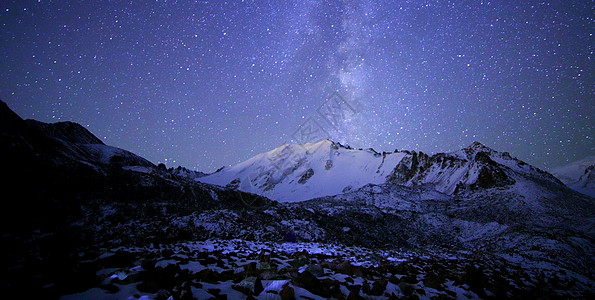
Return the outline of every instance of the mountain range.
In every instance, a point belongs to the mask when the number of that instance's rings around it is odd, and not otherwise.
[[[69,122],[49,124],[21,118],[0,102],[0,149],[7,178],[3,179],[2,242],[4,246],[2,287],[8,294],[74,298],[143,296],[182,299],[182,289],[195,298],[233,296],[266,298],[254,280],[263,281],[279,298],[283,291],[315,298],[368,297],[391,297],[502,298],[526,296],[551,297],[586,297],[594,295],[595,199],[568,187],[592,188],[593,164],[583,162],[557,171],[558,178],[520,160],[476,142],[461,150],[431,155],[407,150],[380,153],[372,149],[356,149],[327,140],[302,145],[288,144],[211,174],[154,164],[126,150],[108,146],[82,126]],[[361,270],[357,273],[335,265],[340,259]],[[319,257],[319,249],[334,249],[334,244],[350,251],[331,251]],[[192,249],[195,241],[205,242],[200,251]],[[183,268],[185,264],[202,266],[194,271]],[[243,262],[237,261],[240,252],[246,255]],[[365,256],[367,263],[353,261]],[[226,245],[228,251],[212,245]],[[258,265],[249,268],[251,259]]]
[[[551,186],[564,191],[564,186],[558,179],[547,173],[513,157],[509,153],[496,151],[476,142],[465,148],[455,152],[430,155],[414,151],[399,151],[379,153],[372,149],[354,149],[325,139],[319,142],[301,145],[287,144],[268,152],[256,156],[235,166],[225,167],[212,174],[198,178],[197,181],[228,187],[258,194],[280,202],[293,202],[346,193],[357,190],[369,184],[389,184],[407,187],[424,186],[444,195],[456,195],[468,190],[514,187],[517,192],[529,195],[523,189],[530,182],[539,182],[544,186]]]

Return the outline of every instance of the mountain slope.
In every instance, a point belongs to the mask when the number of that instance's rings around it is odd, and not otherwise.
[[[554,175],[571,188],[584,194],[595,197],[595,156],[591,156],[578,161],[576,161],[552,170],[552,174]]]

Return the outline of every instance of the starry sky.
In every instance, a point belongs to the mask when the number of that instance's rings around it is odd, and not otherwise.
[[[312,1],[44,1],[0,1],[0,98],[24,118],[32,118],[47,122],[74,121],[83,125],[108,144],[130,150],[156,163],[165,162],[168,167],[182,166],[206,172],[247,159],[296,139],[295,135],[306,123],[317,124],[331,139],[359,148],[372,147],[378,151],[405,149],[434,153],[458,150],[476,140],[546,170],[594,154],[595,79],[594,60],[595,3],[591,1]],[[339,95],[347,105],[337,123],[330,122],[319,112],[332,95]]]

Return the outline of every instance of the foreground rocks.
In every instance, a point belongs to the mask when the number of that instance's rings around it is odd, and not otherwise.
[[[240,240],[214,240],[210,241],[141,248],[127,248],[108,250],[88,263],[88,269],[95,273],[87,279],[88,289],[79,293],[63,296],[62,299],[83,299],[112,296],[157,299],[393,299],[401,298],[414,299],[477,299],[577,297],[576,288],[590,289],[581,280],[561,270],[538,270],[517,265],[495,257],[478,257],[464,253],[454,253],[450,256],[427,253],[404,252],[311,243],[257,243]]]

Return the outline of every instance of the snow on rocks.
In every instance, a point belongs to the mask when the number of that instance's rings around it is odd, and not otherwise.
[[[577,280],[567,273],[556,270],[523,268],[499,257],[478,257],[472,254],[454,253],[447,255],[443,253],[403,251],[314,243],[251,242],[243,240],[208,240],[148,247],[122,248],[110,250],[111,255],[98,255],[93,261],[100,284],[87,290],[61,297],[61,299],[87,299],[91,298],[110,299],[290,299],[341,299],[358,296],[369,299],[390,299],[398,297],[475,299],[489,297],[556,295],[564,297],[571,297],[576,294],[564,288],[577,284]]]

